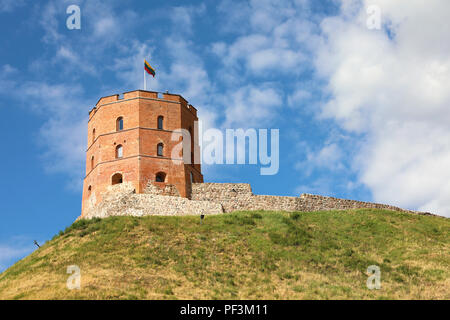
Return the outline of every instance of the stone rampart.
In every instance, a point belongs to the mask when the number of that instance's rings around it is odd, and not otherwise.
[[[302,211],[306,212],[330,210],[344,210],[360,208],[372,208],[431,215],[428,213],[416,212],[389,205],[308,194],[303,194],[299,197],[254,195],[249,184],[243,183],[193,183],[192,188],[191,199],[180,197],[173,186],[167,185],[160,187],[156,184],[149,182],[144,194],[136,194],[132,184],[123,184],[111,186],[101,202],[97,204],[93,203],[89,208],[86,218],[115,216],[120,215],[140,216],[151,215],[183,215],[218,214],[226,212],[259,210],[272,211]]]

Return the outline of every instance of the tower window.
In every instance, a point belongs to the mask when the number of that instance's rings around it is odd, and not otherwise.
[[[155,181],[158,182],[165,182],[165,180],[166,174],[163,172],[158,172],[156,175]]]
[[[163,118],[164,120],[163,116],[159,116],[157,122],[157,127],[159,130],[163,130]]]
[[[123,180],[122,174],[118,173],[117,173],[112,176],[112,185],[119,184],[120,184],[124,181]]]
[[[116,148],[116,158],[122,158],[123,156],[123,149],[122,145],[118,145]]]
[[[194,183],[194,176],[192,172],[190,172],[190,182],[193,183]]]
[[[124,126],[123,125],[123,117],[119,117],[116,121],[116,131],[120,131],[123,130]]]
[[[164,146],[163,148],[163,143],[159,143],[157,146],[157,156],[163,156],[163,150]]]
[[[92,143],[94,143],[96,137],[95,136],[95,127],[92,132]]]
[[[94,156],[92,156],[91,159],[91,170],[95,169],[94,168]]]
[[[88,188],[88,196],[92,195],[91,194],[92,188],[90,185]]]

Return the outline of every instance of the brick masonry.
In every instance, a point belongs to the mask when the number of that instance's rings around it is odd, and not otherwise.
[[[84,181],[82,203],[82,217],[96,203],[100,204],[109,186],[116,183],[118,176],[120,181],[132,183],[137,193],[144,194],[150,180],[156,180],[156,176],[164,176],[164,182],[158,182],[163,188],[165,184],[171,185],[172,190],[166,190],[164,194],[188,197],[191,191],[191,180],[195,182],[204,182],[200,164],[185,163],[180,154],[176,157],[172,157],[175,149],[180,145],[182,136],[176,141],[177,133],[181,129],[194,133],[196,129],[197,110],[180,95],[139,90],[100,98],[95,107],[89,112],[87,149],[86,154],[86,175]],[[198,139],[191,134],[191,149],[186,151],[186,156],[193,151],[198,152],[199,148]],[[157,147],[161,143],[163,147],[163,155],[157,153]],[[163,120],[163,128],[158,128],[158,120],[161,116]],[[117,148],[121,147],[122,155],[118,157]],[[118,126],[119,119],[122,119],[123,127]]]

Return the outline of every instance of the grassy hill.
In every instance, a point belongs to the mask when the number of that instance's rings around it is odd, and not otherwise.
[[[206,217],[201,225],[199,217],[118,217],[78,221],[30,255],[0,274],[0,299],[445,299],[450,299],[450,219],[380,210],[357,210],[307,213],[243,212]],[[66,272],[68,265],[78,265],[81,270],[81,290],[68,290],[65,285],[69,276]],[[366,268],[371,265],[378,265],[381,270],[381,290],[368,290]]]

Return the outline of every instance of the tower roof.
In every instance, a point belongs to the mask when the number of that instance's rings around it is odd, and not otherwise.
[[[169,93],[168,91],[162,92],[143,90],[138,90],[129,91],[121,94],[115,94],[101,97],[93,108],[89,112],[90,118],[93,114],[91,113],[104,105],[105,105],[131,99],[137,99],[141,98],[146,99],[159,100],[169,102],[181,103],[185,107],[190,111],[197,117],[197,109],[190,104],[188,102],[182,95],[178,94]]]

